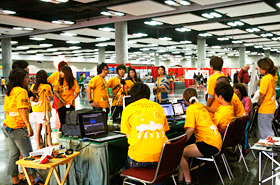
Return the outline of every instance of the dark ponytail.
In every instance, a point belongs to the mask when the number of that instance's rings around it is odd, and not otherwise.
[[[7,85],[7,90],[6,95],[9,96],[10,96],[10,92],[11,92],[13,88],[18,86],[23,88],[23,83],[24,79],[28,73],[28,72],[23,69],[17,68],[13,70],[12,70],[9,75],[9,81]]]
[[[270,74],[274,76],[275,76],[278,69],[279,68],[275,66],[273,61],[269,58],[264,58],[260,59],[257,63],[259,68],[260,68],[266,71],[266,74]]]

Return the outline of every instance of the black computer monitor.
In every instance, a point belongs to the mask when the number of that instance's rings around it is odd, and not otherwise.
[[[131,97],[130,95],[128,96],[123,96],[123,108],[124,110],[126,106],[133,102],[134,102]]]
[[[172,104],[173,103],[160,103],[160,104],[164,110],[165,116],[167,117],[171,117],[175,116],[174,110]]]
[[[184,115],[184,111],[182,103],[173,103],[173,107],[175,115],[176,116]]]
[[[176,101],[179,103],[182,103],[184,112],[186,112],[186,110],[188,106],[186,104],[184,99],[180,99]]]

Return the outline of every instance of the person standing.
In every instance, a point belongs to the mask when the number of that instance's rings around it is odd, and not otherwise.
[[[77,97],[80,91],[78,84],[73,75],[71,68],[69,66],[65,66],[61,68],[59,81],[54,87],[54,91],[59,101],[57,105],[57,109],[59,117],[61,124],[60,130],[61,130],[63,125],[67,123],[65,121],[66,115],[66,111],[75,109],[75,101],[74,101]]]
[[[5,89],[6,91],[6,82],[5,77],[2,77],[1,80],[1,86],[2,90],[1,88],[2,92],[4,92]]]
[[[158,69],[158,72],[159,76],[155,81],[153,90],[155,97],[155,102],[160,103],[165,103],[169,101],[168,92],[169,94],[170,88],[170,82],[169,78],[166,74],[165,68],[164,66],[160,66]]]
[[[248,86],[249,80],[250,80],[248,71],[250,68],[251,67],[247,64],[245,67],[240,70],[237,77],[238,77],[238,83],[243,83],[246,87],[248,90]]]
[[[118,75],[118,76],[112,78],[108,80],[107,87],[108,88],[112,88],[113,95],[112,98],[113,98],[111,112],[113,120],[114,123],[118,117],[121,116],[123,109],[123,95],[128,95],[128,92],[134,83],[130,80],[125,80],[124,78],[123,80],[126,69],[125,65],[121,64],[117,66],[116,71]]]
[[[129,70],[127,79],[132,81],[134,83],[138,82],[142,82],[139,77],[138,77],[136,72],[134,68],[130,68],[130,70]]]
[[[238,75],[239,71],[237,69],[235,73],[234,72],[233,84],[239,83],[238,82]]]
[[[79,84],[79,88],[83,91],[81,92],[84,92],[84,75],[85,74],[81,73],[78,80]]]
[[[89,101],[89,102],[93,108],[94,111],[104,111],[106,114],[106,122],[108,118],[109,108],[109,97],[107,85],[105,78],[106,77],[108,72],[108,68],[107,64],[103,63],[102,63],[97,66],[97,75],[91,79],[86,90],[87,92],[87,97]]]

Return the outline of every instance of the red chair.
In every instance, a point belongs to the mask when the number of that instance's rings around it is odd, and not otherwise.
[[[144,184],[151,184],[163,182],[167,180],[168,178],[172,176],[175,185],[177,184],[173,175],[180,163],[183,151],[184,148],[186,144],[187,137],[185,134],[178,137],[166,141],[161,152],[160,158],[158,163],[156,167],[147,168],[143,168],[133,167],[124,171],[124,172],[120,175],[125,177],[123,184],[125,184],[125,181],[129,179],[131,180],[140,182]]]

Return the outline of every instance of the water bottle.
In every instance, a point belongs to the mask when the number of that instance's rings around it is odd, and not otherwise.
[[[110,113],[108,116],[107,125],[113,125],[113,119]]]
[[[52,140],[52,145],[58,145],[59,143],[59,138],[58,134],[60,133],[57,132],[57,128],[56,130],[55,128],[51,134]]]
[[[109,96],[113,96],[112,88],[108,88],[108,90]]]

